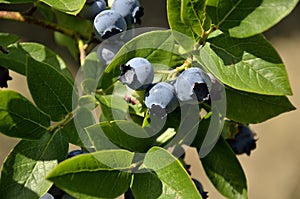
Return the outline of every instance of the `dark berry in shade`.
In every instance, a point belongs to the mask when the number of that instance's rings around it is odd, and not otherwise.
[[[7,88],[8,86],[7,82],[8,80],[12,80],[12,79],[9,75],[9,70],[5,68],[0,66],[0,87],[3,88],[3,87]]]
[[[234,139],[228,139],[226,140],[234,152],[239,155],[245,153],[249,156],[252,153],[250,152],[256,148],[256,140],[254,139],[254,135],[250,128],[248,126],[244,125],[240,125],[239,127],[238,125],[238,132],[235,136]]]

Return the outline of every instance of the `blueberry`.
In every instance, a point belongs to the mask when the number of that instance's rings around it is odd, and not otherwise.
[[[132,193],[131,189],[128,189],[124,194],[124,199],[134,199],[133,193]]]
[[[119,13],[124,17],[126,21],[128,26],[138,23],[139,25],[141,22],[140,18],[144,15],[144,11],[142,6],[141,8],[139,1],[137,0],[115,0],[112,5],[112,10],[114,10]]]
[[[81,150],[74,150],[70,152],[69,151],[67,158],[71,158],[78,155],[88,153],[88,152]]]
[[[45,194],[41,197],[39,198],[42,199],[55,199],[51,194],[47,193]]]
[[[59,199],[63,197],[62,196],[66,193],[65,192],[54,185],[51,185],[53,186],[49,189],[48,193],[52,195],[55,199]]]
[[[103,11],[96,16],[94,20],[94,26],[95,34],[102,40],[106,39],[121,32],[126,30],[127,27],[126,22],[124,19],[119,13],[112,10],[106,10],[104,11]]]
[[[94,19],[96,15],[105,10],[106,8],[106,4],[105,0],[97,0],[91,1],[91,0],[86,2],[83,8],[80,12],[79,15],[84,18],[90,19]]]
[[[106,65],[110,64],[115,55],[124,44],[124,42],[117,40],[114,41],[104,42],[100,44],[98,48],[97,49],[97,55],[100,61]]]
[[[198,190],[203,199],[209,198],[208,197],[208,192],[206,192],[204,191],[201,183],[197,180],[193,178],[192,179]]]
[[[195,67],[193,67],[188,69],[183,72],[178,76],[174,85],[177,95],[178,99],[184,102],[192,101],[196,101],[201,102],[209,99],[209,91],[211,86],[210,79],[204,71],[199,68]]]
[[[234,139],[228,139],[226,140],[231,147],[233,151],[237,154],[241,154],[245,153],[248,155],[250,155],[251,151],[252,150],[256,148],[256,141],[254,138],[253,132],[251,130],[248,126],[244,125],[239,125],[238,128],[238,132],[235,136]]]
[[[146,106],[149,110],[150,116],[156,116],[162,118],[164,118],[169,113],[176,109],[176,108],[178,104],[174,87],[170,84],[165,82],[159,82],[152,87],[146,92],[145,97],[145,104]]]
[[[0,66],[0,86],[1,88],[6,87],[7,89],[8,85],[7,82],[8,80],[12,80],[12,79],[9,75],[9,70],[5,68]]]
[[[119,81],[120,81],[124,84],[125,84],[130,88],[136,90],[142,90],[148,87],[152,82],[154,78],[154,70],[151,63],[146,59],[141,57],[137,57],[128,61],[126,64],[122,64],[120,67],[121,73],[119,77]]]

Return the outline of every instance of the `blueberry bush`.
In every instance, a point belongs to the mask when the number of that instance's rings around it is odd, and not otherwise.
[[[0,133],[21,139],[12,150],[2,165],[0,185],[0,195],[2,199],[74,198],[87,199],[124,197],[128,199],[180,198],[195,199],[207,198],[210,194],[201,183],[190,176],[189,165],[185,163],[185,152],[188,146],[197,149],[200,161],[207,176],[217,190],[227,198],[248,198],[246,177],[236,155],[249,154],[256,148],[257,140],[249,125],[263,122],[278,115],[295,109],[287,97],[292,94],[284,64],[276,51],[262,34],[288,15],[297,6],[298,0],[192,0],[167,0],[167,15],[170,29],[156,28],[139,28],[138,24],[142,24],[144,12],[151,12],[137,0],[0,0],[0,21],[8,20],[35,24],[43,28],[52,30],[57,45],[66,46],[78,64],[76,74],[72,73],[62,57],[41,43],[22,41],[19,36],[9,33],[0,33],[0,88],[9,87],[8,80],[13,81],[8,71],[14,71],[26,77],[33,102],[10,88],[0,90]],[[29,9],[15,12],[13,4],[27,4]],[[69,144],[75,145],[79,149],[69,152]],[[6,9],[1,9],[4,4]]]

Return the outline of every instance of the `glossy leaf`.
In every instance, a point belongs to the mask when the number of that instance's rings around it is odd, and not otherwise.
[[[73,87],[72,83],[56,69],[50,65],[37,61],[29,57],[26,64],[27,72],[27,81],[30,92],[35,102],[39,108],[51,116],[52,121],[58,121],[63,119],[68,113],[72,111],[72,100],[76,100],[79,98],[75,96],[72,98],[73,91]],[[76,101],[73,102],[76,104]]]
[[[2,90],[0,92],[0,132],[4,134],[9,136],[30,139],[38,139],[42,137],[47,131],[47,129],[50,125],[50,120],[49,116],[43,113],[38,109],[28,100],[20,94],[14,91]]]
[[[60,10],[60,11],[75,15],[79,13],[83,6],[85,2],[85,0],[40,0],[43,2],[47,4],[55,9]]]
[[[128,121],[124,120],[114,120],[116,121],[106,122],[102,122],[99,124],[103,132],[98,132],[100,133],[104,133],[109,140],[113,143],[122,148],[137,152],[145,152],[151,147],[154,142],[154,140],[148,135],[147,131],[140,126],[133,122]]]
[[[231,87],[236,89],[260,94],[273,95],[291,95],[292,93],[289,83],[286,70],[282,61],[275,49],[271,45],[262,35],[257,35],[252,37],[241,39],[229,37],[225,34],[216,31],[216,34],[212,35],[207,41],[206,45],[200,50],[200,57],[197,58],[204,67],[223,83]]]
[[[287,97],[283,96],[276,96],[262,95],[251,93],[235,90],[236,89],[226,88],[227,106],[227,113],[226,115],[228,118],[238,122],[245,123],[258,123],[263,122],[282,113],[290,111],[295,110],[295,108],[290,102]]]
[[[114,149],[119,149],[120,147],[115,144],[111,141],[109,139],[104,132],[101,126],[97,124],[95,125],[84,128],[89,138],[89,140],[91,144],[91,148],[92,148],[97,151],[103,150]]]
[[[277,0],[254,0],[250,1],[244,0],[208,0],[207,5],[207,11],[213,22],[216,25],[223,31],[228,32],[230,36],[235,37],[243,38],[255,35],[263,32],[270,28],[281,20],[286,16],[294,9],[298,2],[298,0],[291,0],[287,1]]]
[[[163,190],[161,198],[178,198],[187,199],[194,198],[192,199],[202,198],[199,193],[187,172],[178,159],[177,159],[164,149],[157,147],[152,147],[146,154],[144,161],[144,166],[149,169],[154,170],[158,177],[161,181],[163,185]]]
[[[212,151],[208,155],[201,159],[202,164],[205,171],[210,180],[220,193],[229,199],[235,199],[237,198],[244,199],[248,198],[247,193],[247,187],[246,178],[242,168],[238,160],[233,152],[229,146],[221,136]]]
[[[68,71],[64,62],[58,55],[49,49],[45,46],[41,44],[30,42],[25,42],[21,43],[17,43],[10,45],[6,48],[9,53],[8,54],[4,54],[0,53],[0,65],[1,65],[7,68],[23,75],[27,74],[26,73],[26,57],[29,56],[38,61],[41,62],[52,65],[54,67],[59,70],[70,79],[72,79],[72,77],[69,71]]]
[[[76,156],[60,163],[48,176],[47,179],[53,181],[55,185],[77,198],[115,198],[125,192],[129,187],[131,180],[130,166],[133,159],[134,154],[125,150],[104,150],[98,152]]]
[[[131,188],[132,191],[135,198],[138,199],[155,199],[160,198],[160,197],[162,194],[162,188],[163,184],[162,183],[158,177],[154,172],[147,171],[143,171],[140,173],[138,172],[134,174],[132,183]]]
[[[205,7],[206,1],[198,0],[194,1],[188,0],[168,0],[167,3],[167,7],[168,21],[170,26],[172,30],[175,30],[180,32],[190,37],[194,40],[196,41],[200,39],[202,33],[205,29],[206,28],[205,19]]]
[[[7,33],[0,33],[0,46],[4,47],[8,46],[8,45],[13,43],[17,41],[18,41],[19,37],[16,35],[11,34]]]
[[[52,184],[51,182],[45,179],[46,175],[61,161],[66,157],[68,149],[68,143],[59,131],[57,131],[52,134],[46,133],[40,140],[32,141],[21,140],[11,152],[5,161],[2,169],[0,185],[0,194],[2,199],[25,199],[23,198],[37,199],[48,191]]]
[[[174,38],[172,31],[153,31],[146,33],[140,35],[131,40],[123,46],[112,61],[108,66],[105,71],[99,83],[99,87],[109,91],[112,89],[112,85],[117,81],[117,78],[120,74],[120,64],[124,64],[132,58],[137,57],[143,57],[147,59],[154,67],[164,66],[173,67],[181,65],[185,60],[184,56],[180,56],[178,52],[178,46],[174,45],[176,44],[175,36]]]

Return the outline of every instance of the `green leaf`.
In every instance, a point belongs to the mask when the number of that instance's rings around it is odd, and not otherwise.
[[[99,124],[102,130],[99,132],[99,136],[104,133],[105,135],[111,142],[120,147],[126,149],[136,152],[145,152],[151,147],[154,142],[154,140],[148,135],[147,131],[140,126],[133,122],[128,121],[124,120],[116,120],[114,121],[106,122],[102,122]]]
[[[54,38],[56,43],[61,46],[66,47],[67,47],[70,53],[76,61],[79,61],[78,57],[80,52],[79,51],[78,46],[76,40],[69,36],[59,32],[54,32]]]
[[[162,66],[174,67],[177,66],[182,65],[185,59],[184,57],[179,55],[178,50],[178,46],[176,46],[176,40],[171,30],[164,31],[160,30],[158,31],[153,31],[139,35],[125,44],[119,51],[106,69],[99,83],[99,87],[105,89],[106,92],[111,90],[113,85],[117,80],[117,78],[120,74],[120,64],[124,64],[132,58],[137,57],[143,57],[147,59],[154,67],[154,68],[158,69]]]
[[[132,183],[131,188],[132,191],[135,198],[138,199],[157,199],[162,193],[162,183],[159,179],[157,175],[154,172],[147,171],[140,173],[138,172],[134,174]]]
[[[52,134],[48,133],[43,136],[40,140],[32,141],[28,141],[24,140],[20,141],[12,151],[5,161],[2,169],[0,185],[0,194],[2,199],[23,199],[27,198],[33,199],[37,199],[48,191],[52,184],[51,182],[45,179],[46,175],[61,161],[66,157],[68,150],[68,143],[59,131],[57,131]]]
[[[208,131],[211,120],[211,116],[209,116],[211,115],[207,116],[201,119],[199,123],[199,127],[198,128],[197,133],[191,145],[192,147],[196,147],[198,151],[199,151],[202,146],[203,142]]]
[[[235,37],[243,38],[255,35],[263,32],[270,28],[276,24],[290,13],[294,9],[298,2],[298,0],[291,0],[287,1],[277,0],[254,0],[250,1],[246,0],[208,0],[207,5],[207,11],[213,22],[216,25],[223,31],[228,32],[230,36]]]
[[[93,199],[98,198],[115,198],[125,192],[129,187],[131,180],[130,166],[133,159],[134,154],[125,150],[105,150],[89,154],[79,155],[62,162],[47,176],[47,179],[53,181],[55,185],[73,196],[77,198]]]
[[[26,65],[27,67],[27,81],[30,92],[35,102],[40,109],[47,113],[51,116],[52,121],[58,121],[63,119],[66,115],[72,111],[72,102],[76,105],[78,97],[77,96],[71,97],[75,92],[73,94],[73,86],[71,82],[56,69],[50,65],[40,62],[28,57]]]
[[[99,79],[104,71],[105,67],[99,60],[99,59],[96,52],[92,52],[87,55],[87,56],[84,63],[81,68],[85,79],[89,79],[89,78],[97,80],[99,80]]]
[[[149,169],[154,170],[158,177],[161,181],[163,185],[163,190],[162,194],[160,198],[176,198],[189,199],[194,198],[192,199],[202,198],[199,193],[187,172],[178,159],[173,156],[167,151],[161,148],[157,147],[152,147],[146,154],[144,161],[144,166]]]
[[[57,23],[58,25],[70,30],[72,30],[81,34],[86,37],[88,37],[92,36],[93,30],[93,25],[91,21],[87,20],[71,15],[62,12],[56,11],[55,12]],[[71,0],[69,1],[76,2],[76,0],[75,0]],[[63,0],[65,1],[67,0]]]
[[[222,130],[222,134],[221,134],[223,138],[223,139],[227,140],[225,139],[234,139],[237,133],[238,135],[239,131],[239,125],[241,125],[237,122],[230,120],[225,120],[223,129]]]
[[[91,148],[95,149],[97,151],[112,149],[119,149],[120,147],[111,142],[105,134],[103,130],[99,124],[91,126],[85,128],[85,130],[87,134],[92,145]]]
[[[210,180],[220,193],[229,199],[235,199],[237,198],[244,199],[248,198],[247,193],[247,187],[246,178],[242,168],[238,160],[233,152],[229,146],[221,136],[212,151],[208,155],[201,159],[202,164],[206,173]]]
[[[85,128],[91,126],[95,124],[95,119],[91,111],[83,107],[77,110],[75,115],[74,115],[72,120],[65,126],[63,127],[61,131],[65,133],[64,134],[70,143],[71,143],[78,146],[87,147],[93,147],[93,146],[89,137],[85,130]]]
[[[210,37],[204,47],[200,49],[200,57],[196,57],[201,64],[218,79],[223,83],[231,87],[236,89],[260,94],[273,95],[291,95],[292,93],[289,83],[287,73],[283,63],[277,52],[271,45],[262,35],[258,35],[251,37],[242,39],[229,37],[228,35],[221,33],[218,31]]]
[[[26,42],[22,43],[17,43],[10,45],[6,48],[9,53],[8,54],[4,54],[0,53],[0,65],[23,75],[27,74],[26,73],[26,57],[29,56],[38,61],[52,65],[54,67],[59,70],[71,80],[73,79],[64,62],[58,55],[49,49],[45,46],[41,44],[30,42]]]
[[[7,33],[0,33],[0,46],[5,47],[9,45],[10,44],[14,43],[19,40],[19,37],[16,35],[11,34]]]
[[[34,2],[37,0],[0,0],[0,3],[11,4],[28,3]]]
[[[172,30],[175,30],[180,32],[192,38],[196,41],[200,39],[202,32],[208,27],[209,29],[209,25],[206,25],[207,21],[205,17],[205,7],[206,1],[200,0],[192,0],[194,1],[188,0],[168,0],[167,3],[167,7],[168,21],[170,26]]]
[[[50,119],[48,115],[46,115],[36,108],[31,102],[21,95],[14,91],[2,90],[0,92],[0,132],[4,134],[9,136],[30,139],[38,139],[42,137],[46,133],[47,129],[50,125]]]
[[[96,96],[97,99],[100,103],[101,109],[103,114],[107,121],[118,120],[126,120],[124,119],[128,118],[128,110],[129,106],[125,99],[119,96],[113,95],[102,95],[100,96]]]
[[[98,82],[105,69],[106,65],[105,67],[102,62],[100,62],[96,52],[92,52],[87,55],[87,56],[84,63],[81,67],[81,68],[83,75],[83,81],[81,82],[81,86],[84,92],[89,94],[91,93],[95,93],[95,92],[97,88]]]
[[[39,1],[38,0],[35,4],[35,5],[37,8],[37,9],[43,17],[45,20],[49,21],[53,21],[54,14],[52,8],[44,3]]]
[[[283,96],[276,96],[262,95],[251,93],[236,90],[230,88],[226,88],[227,106],[227,113],[226,115],[228,118],[238,122],[245,123],[259,123],[265,121],[282,113],[294,110],[296,109],[290,102],[287,97]]]
[[[59,10],[66,13],[74,15],[78,14],[82,8],[85,2],[85,0],[40,0],[43,2],[47,4],[55,9]]]

